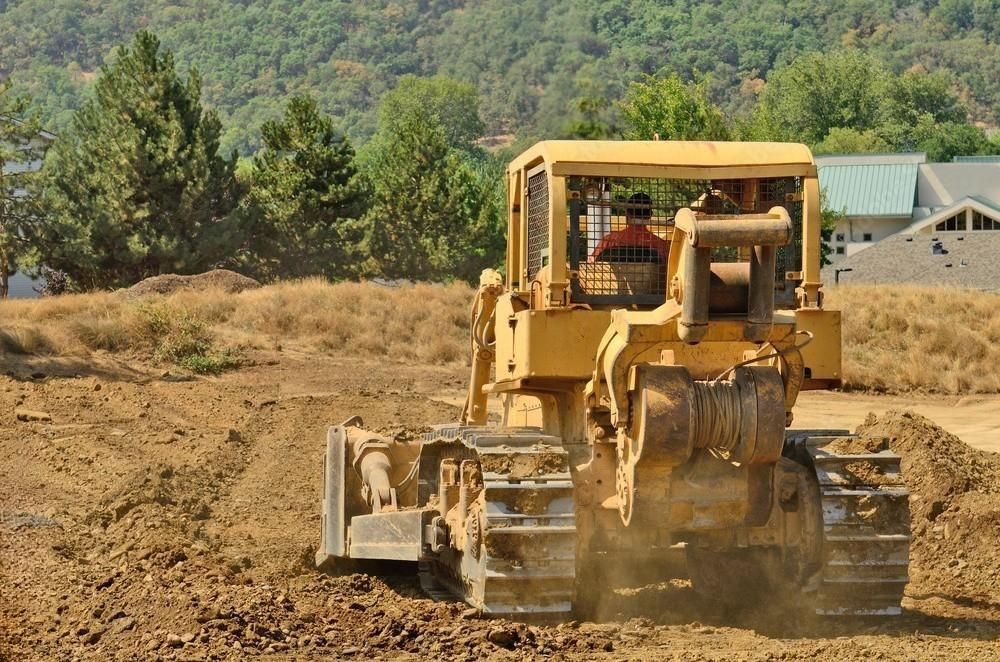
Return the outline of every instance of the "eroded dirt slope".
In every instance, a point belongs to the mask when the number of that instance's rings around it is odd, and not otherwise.
[[[926,418],[908,411],[891,411],[881,416],[871,415],[859,429],[860,434],[887,437],[891,449],[903,457],[902,468],[911,492],[910,501],[913,539],[911,545],[911,595],[945,596],[961,604],[994,606],[1000,604],[1000,567],[997,550],[1000,545],[1000,456],[972,448]]]
[[[319,529],[320,462],[326,425],[360,413],[370,427],[393,433],[454,419],[459,411],[449,403],[465,384],[463,370],[328,359],[287,353],[259,357],[258,365],[218,378],[189,380],[139,367],[105,366],[94,376],[83,366],[34,364],[16,367],[0,386],[0,659],[241,659],[256,655],[290,659],[436,657],[463,658],[645,659],[672,655],[685,659],[982,659],[990,655],[1000,634],[1000,593],[983,589],[989,559],[969,551],[970,539],[997,540],[1000,533],[983,527],[997,512],[996,492],[977,488],[994,469],[959,470],[938,503],[917,483],[915,560],[919,560],[905,618],[890,623],[826,624],[775,622],[750,615],[723,614],[699,602],[684,583],[665,584],[611,597],[611,622],[540,627],[465,618],[463,606],[424,599],[414,581],[393,576],[384,580],[361,574],[332,577],[315,572],[309,565]],[[946,456],[961,456],[935,428]],[[935,475],[924,483],[937,489],[945,480]],[[993,456],[981,456],[982,467],[993,466]],[[887,434],[901,427],[889,420]]]

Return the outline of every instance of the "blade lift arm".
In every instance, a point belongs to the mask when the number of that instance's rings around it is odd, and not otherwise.
[[[472,359],[472,368],[468,390],[460,421],[462,425],[485,425],[487,421],[487,395],[482,389],[490,380],[490,371],[495,359],[495,316],[497,299],[504,291],[503,280],[500,274],[492,269],[485,269],[481,275],[479,288],[473,300],[470,313],[470,348]]]

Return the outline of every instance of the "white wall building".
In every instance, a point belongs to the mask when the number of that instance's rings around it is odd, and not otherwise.
[[[838,222],[832,237],[831,263],[841,261],[897,233],[966,232],[1000,231],[1000,157],[957,158],[953,163],[927,163],[924,153],[817,156],[816,161],[827,208],[845,212],[845,218]]]

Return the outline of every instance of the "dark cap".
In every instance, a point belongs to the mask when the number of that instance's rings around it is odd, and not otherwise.
[[[650,196],[643,192],[635,192],[628,199],[628,205],[626,209],[626,216],[638,219],[649,219],[651,216],[652,204],[652,200]]]

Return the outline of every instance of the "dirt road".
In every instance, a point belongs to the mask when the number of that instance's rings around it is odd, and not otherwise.
[[[359,413],[375,429],[413,428],[454,419],[465,376],[464,369],[415,367],[302,355],[289,351],[256,357],[258,364],[218,378],[192,380],[140,366],[37,363],[15,366],[0,387],[0,659],[187,659],[240,659],[261,654],[276,659],[479,657],[577,659],[811,659],[834,660],[909,659],[987,659],[995,655],[1000,629],[1000,596],[978,598],[912,586],[903,618],[885,623],[773,623],[759,615],[723,615],[700,602],[686,585],[657,585],[628,596],[610,596],[618,615],[609,622],[535,627],[462,618],[463,606],[426,600],[411,580],[392,578],[385,582],[363,575],[332,577],[315,572],[309,563],[318,534],[320,469],[325,426]],[[887,409],[899,403],[850,395],[809,394],[797,423],[814,427],[860,423],[869,408]],[[919,402],[929,416],[950,420],[985,446],[996,427],[995,399],[973,404]],[[849,403],[847,421],[832,418],[833,411]]]
[[[935,396],[917,395],[910,397],[886,396],[820,391],[802,393],[795,409],[794,427],[811,428],[836,427],[855,429],[872,412],[879,413],[894,409],[907,409],[927,417],[976,448],[993,452],[1000,452],[1000,396],[994,395],[959,396]]]

